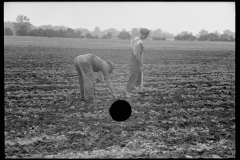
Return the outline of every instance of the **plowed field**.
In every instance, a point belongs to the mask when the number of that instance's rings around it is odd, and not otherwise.
[[[89,40],[57,38],[23,37],[8,37],[4,36],[4,53],[5,139],[5,158],[12,158],[221,158],[235,157],[235,42],[186,42],[164,41],[145,41],[144,73],[145,96],[134,95],[130,100],[122,96],[128,77],[128,62],[130,41],[118,40]],[[74,68],[73,61],[76,56],[88,53],[96,54],[105,60],[112,60],[116,65],[115,73],[110,76],[119,99],[127,100],[131,104],[133,112],[130,118],[124,122],[116,122],[111,119],[108,111],[112,103],[111,96],[104,81],[96,84],[96,94],[100,102],[87,104],[80,102],[80,93],[77,73]]]

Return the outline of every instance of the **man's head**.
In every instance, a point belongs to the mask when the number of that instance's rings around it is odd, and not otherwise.
[[[107,68],[109,68],[108,73],[111,74],[115,68],[115,66],[113,62],[107,62],[107,63],[109,67]]]
[[[140,31],[140,37],[141,39],[145,39],[149,36],[150,30],[146,28],[141,28]]]

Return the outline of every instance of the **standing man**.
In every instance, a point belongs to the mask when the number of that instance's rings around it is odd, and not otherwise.
[[[140,29],[140,34],[131,40],[131,52],[129,62],[129,78],[126,87],[126,96],[129,97],[130,97],[130,92],[134,92],[133,91],[137,85],[140,88],[138,88],[140,91],[141,78],[141,74],[144,68],[143,67],[143,55],[144,49],[142,40],[146,39],[149,36],[150,30],[145,28],[141,28],[143,29]]]
[[[99,77],[95,75],[95,72],[102,72],[105,81],[112,94],[112,98],[116,98],[115,92],[114,91],[113,86],[110,80],[110,75],[113,71],[115,67],[114,63],[105,61],[99,57],[95,55],[91,54],[83,54],[85,55],[80,55],[75,58],[74,62],[75,70],[76,68],[78,74],[80,87],[81,99],[82,101],[91,102],[92,100],[95,101],[96,99],[94,92],[95,90],[95,81],[99,81]]]

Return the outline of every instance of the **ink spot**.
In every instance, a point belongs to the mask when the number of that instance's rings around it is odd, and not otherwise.
[[[109,113],[113,120],[114,120],[119,122],[127,120],[131,115],[132,110],[130,105],[127,101],[123,100],[118,100],[114,102],[111,106],[109,110]]]

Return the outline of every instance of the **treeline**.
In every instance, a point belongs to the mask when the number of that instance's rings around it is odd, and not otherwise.
[[[195,40],[200,41],[228,41],[232,42],[235,41],[235,37],[234,39],[233,35],[229,35],[225,33],[223,34],[210,33],[208,34],[200,35],[198,38],[194,36],[190,33],[187,33],[183,34],[179,34],[173,38],[177,41],[197,41]]]
[[[66,30],[59,29],[61,30],[45,29],[45,30],[41,28],[37,29],[35,29],[30,31],[27,36],[31,36],[44,37],[58,37],[75,38],[84,38],[84,37],[81,32],[82,31],[76,31],[70,28],[66,28],[68,29]]]
[[[134,28],[129,32],[124,30],[124,29],[120,32],[113,28],[109,29],[105,31],[101,32],[99,28],[97,26],[93,32],[89,31],[86,29],[73,29],[65,27],[65,29],[62,28],[57,30],[56,29],[46,28],[38,28],[32,25],[30,22],[29,18],[23,15],[18,15],[15,22],[12,23],[8,22],[8,26],[12,24],[11,28],[7,26],[4,30],[4,35],[30,36],[49,37],[58,37],[77,38],[98,39],[100,38],[105,39],[110,39],[114,38],[123,39],[130,39],[138,35],[139,33],[139,28]],[[158,29],[154,31],[151,30],[150,35],[150,37],[157,37],[152,39],[156,40],[164,40],[167,38],[172,38],[175,36],[174,35],[167,32],[164,32],[160,29]],[[44,26],[47,27],[51,27],[51,25],[47,25],[49,26]]]
[[[114,37],[121,39],[130,39],[138,35],[139,34],[139,30],[138,28],[134,28],[129,32],[125,31],[124,29],[120,32],[116,31],[116,29],[111,29],[101,32],[99,28],[97,26],[93,32],[89,31],[86,29],[73,29],[65,27],[65,29],[57,29],[59,30],[46,28],[45,29],[41,28],[38,28],[32,25],[27,17],[23,15],[18,15],[17,19],[16,17],[16,22],[13,22],[13,27],[9,28],[9,27],[4,28],[4,35],[9,35],[26,36],[49,37],[57,37],[76,38],[99,39],[99,38],[106,39],[111,39]],[[209,32],[203,29],[195,36],[190,33],[186,32],[188,31],[184,31],[179,34],[175,36],[172,34],[164,31],[164,32],[160,29],[158,29],[154,31],[150,30],[150,38],[148,39],[157,40],[162,40],[173,39],[177,41],[235,41],[235,33],[234,33],[229,30],[225,30],[223,34],[219,34],[216,30],[215,33],[210,33]],[[84,32],[85,36],[81,34]]]
[[[28,32],[24,33],[25,32],[21,32],[17,35],[22,36],[27,36],[46,37],[53,37],[72,38],[78,38],[97,39],[101,39],[99,38],[106,39],[112,39],[113,37],[112,33],[110,32],[109,32],[101,37],[97,36],[93,36],[91,33],[87,33],[84,37],[79,29],[75,31],[74,29],[68,28],[66,30],[60,29],[61,30],[45,29],[40,28],[38,29],[34,29]],[[174,37],[174,40],[179,41],[227,41],[234,42],[235,38],[231,35],[225,34],[227,33],[221,34],[212,33],[201,35],[198,38],[190,33],[180,33]],[[133,37],[129,32],[123,31],[117,35],[117,38],[122,39],[130,39]],[[10,35],[10,36],[14,35],[13,31],[9,28],[7,26],[4,30],[4,35]],[[167,40],[166,37],[151,37],[152,40]]]
[[[45,37],[55,37],[72,38],[79,38],[96,39],[100,39],[100,37],[99,36],[95,36],[90,33],[86,33],[86,34],[87,35],[83,36],[81,31],[77,30],[76,32],[74,29],[68,28],[65,30],[59,29],[61,30],[45,29],[40,28],[38,29],[34,29],[30,31],[25,33],[23,32],[19,33],[18,36],[28,36]],[[116,36],[120,39],[131,39],[132,37],[129,32],[123,31]],[[4,35],[13,35],[13,31],[10,28],[6,27],[4,31]],[[106,33],[108,34],[102,36],[101,38],[104,39],[110,39],[113,37],[111,32]]]
[[[57,37],[76,38],[81,38],[94,39],[98,39],[100,38],[99,35],[101,33],[101,38],[104,39],[109,39],[113,38],[113,35],[120,39],[131,39],[132,37],[132,35],[128,32],[124,30],[118,34],[115,30],[116,29],[113,29],[113,33],[109,32],[102,33],[98,27],[96,27],[93,33],[94,34],[89,33],[85,33],[85,36],[83,36],[81,31],[80,30],[76,30],[69,28],[65,29],[67,30],[61,29],[57,30],[51,29],[44,29],[40,28],[36,29],[33,29],[33,25],[30,22],[29,18],[27,18],[27,16],[22,15],[18,15],[17,19],[16,17],[16,22],[13,22],[13,28],[15,32],[15,33],[8,27],[7,26],[4,30],[4,35],[12,35],[16,34],[18,36],[28,36],[47,37]]]
[[[235,38],[231,35],[229,35],[225,33],[220,35],[220,36],[214,33],[209,33],[211,34],[201,35],[198,39],[198,41],[231,41],[231,42],[235,41]]]
[[[20,36],[27,36],[46,37],[54,37],[73,38],[78,38],[97,39],[101,39],[99,38],[106,39],[112,39],[113,37],[112,33],[110,32],[109,32],[101,37],[97,36],[93,36],[91,33],[87,33],[84,37],[79,29],[75,31],[74,29],[68,28],[66,30],[60,29],[61,30],[45,29],[40,28],[38,29],[34,29],[28,32],[18,32],[19,37]],[[235,38],[231,35],[226,34],[228,33],[220,34],[212,33],[200,35],[199,37],[193,36],[192,33],[186,33],[186,31],[179,34],[174,37],[174,40],[179,41],[226,41],[235,42]],[[117,38],[122,39],[130,39],[133,37],[129,32],[123,31],[117,35]],[[14,35],[13,31],[9,28],[7,26],[4,30],[4,35],[10,35],[10,36]],[[152,40],[167,40],[166,37],[151,37]]]
[[[81,31],[77,30],[76,32],[74,29],[68,28],[65,30],[59,29],[61,30],[45,29],[40,28],[38,29],[34,29],[30,31],[25,33],[21,32],[18,36],[28,36],[45,37],[54,37],[71,38],[79,38],[96,39],[100,39],[100,37],[98,36],[94,36],[90,33],[86,33],[86,34],[87,35],[83,36]],[[122,33],[121,31],[117,37],[120,39],[130,39],[131,37],[131,36],[128,32],[124,32],[124,30]],[[4,35],[10,35],[10,36],[14,35],[12,30],[10,28],[6,27],[4,30]],[[106,33],[108,34],[102,36],[101,38],[104,39],[110,39],[113,37],[111,32]]]

